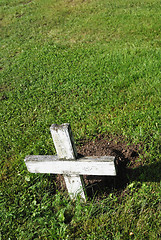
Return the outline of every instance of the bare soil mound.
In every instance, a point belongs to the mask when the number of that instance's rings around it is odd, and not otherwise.
[[[141,166],[141,162],[138,161],[140,155],[142,151],[141,145],[128,144],[128,143],[124,141],[122,137],[117,137],[113,138],[107,137],[100,137],[96,139],[96,140],[84,143],[83,141],[79,143],[80,147],[77,147],[77,150],[80,155],[87,156],[103,156],[107,155],[116,157],[117,177],[113,177],[107,176],[108,177],[100,176],[83,176],[85,184],[88,197],[104,195],[108,194],[114,189],[118,191],[123,190],[126,186],[130,179],[137,177],[132,175],[132,171],[129,170]],[[57,175],[56,180],[56,185],[59,190],[66,190],[65,182],[62,175]]]

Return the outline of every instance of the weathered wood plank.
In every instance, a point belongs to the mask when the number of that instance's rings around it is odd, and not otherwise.
[[[74,160],[59,159],[57,156],[49,155],[41,156],[43,155],[31,156],[33,155],[25,157],[25,161],[26,165],[29,171],[33,173],[51,173],[55,174],[74,175],[103,175],[116,176],[115,163],[115,157],[110,156],[90,157],[85,157],[77,159],[76,161]]]
[[[77,153],[75,145],[74,140],[71,129],[70,124],[66,123],[61,125],[53,124],[51,125],[50,129],[53,140],[56,150],[58,157],[64,159],[76,159],[77,157]]]
[[[65,123],[61,125],[53,124],[51,125],[50,129],[53,140],[56,150],[57,154],[59,159],[71,159],[77,161],[77,153],[71,128],[69,123]],[[80,176],[75,173],[67,177],[65,174],[64,177],[66,185],[66,186],[71,197],[71,198],[75,198],[79,191],[80,196],[85,200],[85,193],[83,189],[84,183],[83,184],[83,179],[81,175]],[[62,171],[61,174],[64,174]]]
[[[79,196],[83,199],[86,200],[85,196],[85,192],[84,183],[82,176],[76,175],[64,175],[66,174],[63,175],[65,180],[66,186],[68,190],[69,194],[72,199],[74,199],[78,196]]]

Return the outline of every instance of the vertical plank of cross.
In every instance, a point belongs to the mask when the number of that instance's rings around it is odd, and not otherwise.
[[[70,124],[66,123],[61,125],[53,124],[50,128],[51,133],[56,150],[58,157],[58,158],[63,159],[76,160],[77,158],[77,153],[71,129]],[[68,190],[69,194],[72,199],[76,198],[77,195],[80,195],[81,198],[85,200],[86,200],[85,194],[83,189],[84,185],[82,176],[76,175],[67,175],[64,171],[63,175],[65,180],[66,186]]]

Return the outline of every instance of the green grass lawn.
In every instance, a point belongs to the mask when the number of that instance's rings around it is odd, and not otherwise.
[[[160,133],[160,98],[161,94],[160,79],[161,60],[160,37],[160,1],[154,0],[115,0],[44,0],[1,0],[0,4],[1,42],[0,85],[0,112],[1,122],[0,147],[1,185],[0,196],[1,226],[0,235],[1,239],[128,239],[159,239],[161,235],[161,190]],[[99,135],[122,136],[128,144],[139,144],[143,146],[143,150],[139,157],[140,164],[144,170],[136,180],[130,179],[126,188],[119,194],[115,189],[107,196],[103,198],[90,200],[83,204],[79,200],[74,202],[69,200],[66,193],[55,191],[55,183],[52,175],[31,174],[27,171],[24,161],[26,155],[56,154],[54,148],[49,129],[52,123],[62,124],[68,121],[72,127],[77,145],[83,138],[84,142],[95,139]]]

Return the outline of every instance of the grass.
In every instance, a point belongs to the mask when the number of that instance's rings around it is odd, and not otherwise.
[[[1,61],[0,70],[1,80],[0,85],[1,125],[1,189],[0,193],[1,219],[1,239],[160,239],[160,170],[161,166],[160,161],[160,64],[161,57],[159,33],[160,23],[159,1],[155,0],[118,1],[90,0],[85,1],[25,0],[2,0],[0,17],[1,25]],[[49,175],[34,175],[27,172],[23,159],[27,154],[55,154],[49,128],[54,123],[60,124],[66,122],[71,123],[77,144],[81,138],[85,141],[91,140],[100,135],[123,136],[128,143],[141,143],[145,148],[140,158],[140,162],[145,165],[144,170],[137,180],[130,180],[130,184],[119,194],[114,190],[107,198],[89,200],[85,205],[78,201],[72,203],[64,193],[55,192],[54,178]]]

